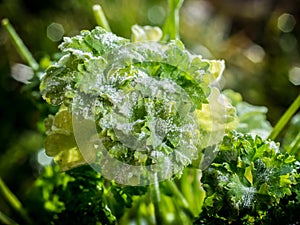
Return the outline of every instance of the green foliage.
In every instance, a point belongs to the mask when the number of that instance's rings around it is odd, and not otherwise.
[[[236,130],[239,132],[244,133],[251,133],[253,136],[258,135],[263,138],[267,138],[269,135],[272,129],[272,127],[270,123],[267,119],[266,114],[268,110],[266,107],[262,106],[255,106],[243,101],[242,97],[239,93],[235,92],[232,90],[225,90],[224,93],[231,101],[232,104],[236,109],[239,120],[238,126]]]
[[[67,173],[73,180],[69,181],[65,187],[61,185],[57,186],[55,192],[59,197],[59,201],[64,204],[64,210],[56,212],[56,214],[54,217],[54,224],[75,224],[73,223],[82,224],[115,224],[116,219],[107,204],[105,197],[105,188],[103,183],[103,179],[100,175],[90,168],[81,167]]]
[[[25,211],[15,196],[11,194],[26,221],[28,213],[34,224],[190,224],[253,224],[295,223],[299,222],[300,192],[300,163],[295,158],[294,153],[299,159],[299,117],[295,116],[284,138],[282,152],[280,152],[279,143],[264,139],[270,134],[272,127],[266,119],[267,107],[254,106],[242,101],[241,95],[230,90],[225,92],[226,98],[215,86],[224,69],[224,62],[219,60],[204,60],[201,56],[190,54],[179,39],[179,11],[183,0],[169,0],[169,14],[162,32],[158,27],[133,25],[132,30],[131,41],[98,27],[90,31],[85,30],[75,37],[65,38],[60,47],[59,59],[46,70],[40,85],[41,94],[48,103],[60,107],[56,115],[49,115],[45,122],[46,139],[45,144],[46,152],[60,166],[46,167],[29,193]],[[110,156],[126,164],[136,166],[151,166],[164,162],[156,171],[158,175],[165,174],[166,181],[148,186],[123,186],[104,178],[104,171],[111,171],[116,168],[115,164],[102,164],[103,153],[99,148],[107,149]],[[35,71],[38,67],[25,46],[19,44],[17,48]],[[37,141],[28,140],[25,149],[40,148],[41,135],[32,135]],[[299,107],[300,96],[298,102],[276,130],[275,138],[292,115]],[[110,29],[103,12],[99,10],[95,13],[99,21],[106,29]],[[90,143],[81,150],[75,131],[79,124],[81,138]],[[8,223],[12,220],[0,211],[0,221]],[[84,164],[100,165],[102,170],[97,172]],[[95,136],[86,131],[92,124],[97,128]],[[40,81],[37,75],[33,83],[24,88],[30,90]],[[10,190],[2,183],[6,191],[4,197],[9,196]],[[126,170],[116,176],[129,176]],[[208,33],[214,40],[215,31],[209,27],[214,32]],[[11,165],[18,159],[12,156]],[[4,162],[9,155],[5,155],[0,162]],[[143,184],[138,177],[135,184]],[[6,29],[9,21],[3,20]],[[21,43],[19,39],[14,38],[15,42]],[[170,161],[175,162],[170,169]],[[40,70],[44,68],[41,61]],[[193,167],[187,167],[193,162]]]
[[[28,205],[33,207],[29,209],[29,215],[36,219],[33,224],[107,224],[116,224],[117,218],[121,217],[124,213],[125,208],[132,206],[133,196],[138,195],[142,196],[146,192],[147,187],[126,187],[116,186],[113,182],[105,180],[101,175],[88,166],[84,166],[76,168],[64,173],[60,171],[59,167],[54,167],[50,166],[45,168],[44,173],[38,179],[28,195]]]
[[[162,79],[171,79],[186,91],[192,99],[197,108],[200,108],[202,103],[206,102],[206,98],[209,93],[208,86],[210,81],[206,78],[211,74],[209,61],[201,59],[200,55],[192,57],[184,48],[183,44],[179,41],[171,42],[166,45],[146,45],[128,46],[128,40],[119,37],[98,27],[91,31],[82,31],[81,34],[72,38],[65,38],[60,48],[65,55],[54,65],[47,70],[46,75],[42,80],[41,87],[41,92],[46,100],[51,104],[58,105],[67,100],[72,92],[78,88],[85,92],[96,94],[100,94],[95,92],[94,87],[85,87],[82,79],[92,79],[99,85],[126,85],[122,83],[129,80],[134,74],[134,69],[140,69],[142,67],[148,75]],[[105,74],[110,71],[103,71],[106,69],[118,69],[116,77],[108,77],[112,74]],[[129,73],[127,78],[125,72]],[[129,68],[130,64],[133,68]],[[215,65],[218,62],[214,61]]]
[[[205,199],[203,211],[195,224],[274,224],[272,216],[277,213],[281,213],[277,218],[283,221],[297,222],[299,218],[296,214],[288,214],[289,210],[299,210],[299,161],[295,160],[294,156],[288,154],[280,153],[278,144],[272,141],[264,140],[257,136],[254,138],[250,135],[233,132],[224,137],[223,141],[219,146],[219,152],[216,158],[209,168],[203,172],[203,176],[202,180],[207,197]],[[285,203],[288,202],[288,207]]]
[[[45,120],[45,126],[46,130],[47,138],[45,142],[46,153],[50,156],[54,157],[55,162],[59,165],[62,170],[67,170],[74,167],[81,165],[86,164],[86,162],[79,150],[74,136],[72,124],[72,115],[68,112],[67,108],[62,107],[56,114],[55,116],[49,115]]]
[[[41,81],[41,92],[48,103],[56,105],[62,105],[62,109],[54,117],[50,116],[46,121],[47,125],[46,153],[57,161],[63,170],[69,169],[84,164],[86,160],[91,163],[101,161],[102,155],[96,150],[90,149],[84,152],[89,152],[88,159],[83,159],[76,145],[73,130],[72,120],[95,120],[97,131],[104,147],[114,158],[132,165],[153,165],[159,162],[168,162],[168,157],[172,156],[176,163],[170,171],[160,168],[165,173],[164,177],[170,178],[175,173],[181,173],[182,169],[198,156],[201,124],[196,123],[197,114],[204,104],[209,105],[208,98],[210,91],[209,85],[220,77],[224,67],[223,62],[215,60],[204,60],[199,56],[191,55],[179,40],[163,44],[152,42],[145,43],[139,42],[132,44],[127,39],[121,38],[97,26],[93,31],[82,31],[80,35],[70,38],[65,38],[60,47],[64,55],[57,63],[47,69],[46,74]],[[103,170],[111,171],[108,164]]]

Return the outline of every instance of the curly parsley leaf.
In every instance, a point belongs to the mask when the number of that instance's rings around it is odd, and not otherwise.
[[[150,166],[162,164],[160,168],[152,169],[161,171],[165,177],[171,178],[173,174],[180,174],[183,168],[197,158],[201,145],[201,134],[205,129],[201,128],[202,124],[197,122],[198,115],[195,110],[199,112],[204,104],[209,105],[208,97],[211,92],[210,85],[218,79],[224,68],[224,62],[215,60],[204,60],[199,56],[191,55],[179,40],[164,44],[153,42],[141,42],[133,43],[98,27],[91,31],[82,31],[80,35],[70,38],[65,38],[60,48],[64,55],[58,62],[48,68],[40,86],[43,97],[50,103],[69,108],[61,111],[54,117],[55,121],[63,113],[71,115],[63,121],[65,127],[57,129],[55,125],[49,125],[48,137],[46,141],[46,154],[53,156],[60,166],[65,170],[87,163],[97,163],[102,160],[103,154],[96,148],[84,147],[87,155],[81,155],[75,141],[73,132],[67,129],[74,126],[73,122],[84,120],[94,121],[97,132],[96,137],[100,139],[102,148],[106,149],[112,157],[130,165],[139,166]],[[111,167],[104,163],[103,170],[111,171]],[[88,130],[85,138],[93,143],[93,137],[88,137]],[[81,124],[83,130],[88,124]],[[206,135],[211,131],[205,131]],[[175,162],[172,166],[169,162]]]
[[[234,132],[232,132],[224,137],[223,141],[219,146],[219,151],[217,157],[208,169],[203,171],[203,176],[202,180],[207,196],[204,202],[204,206],[203,211],[195,224],[260,224],[260,221],[264,221],[264,224],[272,224],[270,216],[274,210],[283,207],[285,200],[290,198],[294,200],[295,205],[290,204],[290,207],[299,207],[298,201],[296,196],[298,194],[295,187],[299,186],[299,162],[291,155],[280,153],[278,145],[272,141],[264,140],[257,136],[254,138],[250,135],[246,135]]]
[[[239,124],[237,129],[235,129],[239,132],[244,133],[249,133],[253,135],[254,137],[257,135],[263,138],[267,138],[271,131],[272,131],[272,127],[270,123],[266,118],[266,114],[268,110],[266,107],[262,106],[258,106],[252,105],[242,100],[242,96],[238,93],[231,90],[225,90],[224,93],[231,101],[232,104],[236,109],[239,120]]]
[[[28,194],[28,205],[33,207],[28,208],[30,214],[35,220],[35,224],[78,224],[105,224],[109,225],[118,224],[117,221],[124,213],[125,209],[132,207],[134,196],[142,196],[147,192],[147,187],[122,187],[117,185],[113,182],[106,180],[98,173],[88,166],[84,166],[70,170],[62,173],[58,166],[48,166],[35,183]]]

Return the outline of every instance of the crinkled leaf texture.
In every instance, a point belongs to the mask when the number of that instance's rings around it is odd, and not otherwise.
[[[226,224],[230,223],[237,224],[256,224],[255,222],[261,221],[270,222],[269,214],[272,214],[274,209],[282,207],[281,205],[285,198],[293,197],[297,201],[295,196],[299,180],[299,162],[291,155],[280,153],[278,144],[272,141],[264,140],[258,136],[254,138],[250,135],[232,132],[224,137],[223,141],[219,146],[219,151],[217,157],[208,169],[204,171],[202,181],[206,191],[207,196],[204,203],[204,210],[196,224]]]
[[[54,157],[55,162],[60,166],[63,171],[91,162],[95,161],[95,155],[93,155],[93,151],[87,151],[91,155],[83,157],[80,151],[77,146],[73,131],[72,122],[72,116],[66,107],[62,107],[56,114],[55,116],[50,115],[45,121],[45,125],[47,130],[47,137],[45,143],[45,147],[47,155]]]
[[[162,35],[162,31],[159,27],[145,26],[133,25],[131,29],[132,33],[131,38],[132,42],[140,42],[151,41],[155,41],[157,42],[161,40],[163,33]]]
[[[242,96],[238,93],[231,90],[225,90],[224,93],[231,101],[232,104],[236,109],[239,120],[239,122],[238,126],[236,130],[241,133],[249,133],[254,137],[257,135],[263,138],[267,138],[272,130],[272,127],[270,123],[266,118],[266,114],[268,110],[266,107],[262,106],[258,106],[252,105],[242,100]]]
[[[180,174],[182,169],[198,157],[198,150],[204,147],[201,138],[202,132],[209,138],[210,130],[207,125],[199,121],[206,112],[214,123],[226,124],[233,121],[233,110],[228,117],[211,116],[213,109],[209,105],[208,97],[211,92],[210,84],[219,79],[224,67],[224,62],[215,60],[204,60],[199,56],[190,54],[179,40],[164,44],[153,42],[141,42],[133,43],[97,27],[91,31],[82,31],[80,35],[70,38],[65,38],[59,49],[65,54],[57,63],[48,68],[40,86],[43,97],[48,102],[55,105],[62,105],[62,108],[54,118],[50,116],[48,123],[57,120],[63,113],[66,118],[62,121],[63,127],[58,127],[53,124],[48,126],[48,137],[46,143],[46,154],[53,156],[62,168],[66,170],[82,164],[101,161],[103,154],[98,148],[105,149],[114,158],[130,165],[139,166],[153,166],[151,170],[159,170],[165,177],[169,178],[176,174]],[[78,149],[72,128],[74,121],[82,124],[82,130],[93,122],[98,134],[88,138],[87,132],[82,132],[85,139],[89,140],[90,144],[84,149]],[[218,113],[225,111],[230,108],[228,104],[219,104]],[[111,170],[114,165],[102,162],[103,170]],[[220,93],[213,90],[212,94],[217,98]],[[162,165],[157,167],[153,165]]]
[[[126,209],[132,207],[133,200],[137,195],[142,196],[147,191],[147,187],[121,187],[112,182],[106,180],[98,173],[88,166],[82,166],[66,172],[62,172],[58,166],[48,166],[37,180],[29,192],[27,201],[29,208],[28,212],[31,217],[35,219],[33,224],[43,224],[47,225],[54,224],[58,225],[61,224],[65,225],[82,224],[101,224],[112,225],[119,224],[118,221]]]

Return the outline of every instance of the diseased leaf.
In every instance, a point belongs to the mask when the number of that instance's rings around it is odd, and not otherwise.
[[[118,162],[127,167],[121,172],[129,170],[130,166],[148,167],[148,171],[157,171],[162,178],[169,179],[176,175],[180,175],[183,169],[199,156],[199,152],[207,146],[221,141],[223,134],[234,127],[235,121],[235,111],[214,87],[210,98],[212,83],[218,80],[224,68],[224,62],[215,60],[205,60],[200,56],[190,54],[181,41],[177,40],[164,44],[153,42],[140,42],[132,43],[128,40],[117,36],[97,26],[93,31],[82,31],[80,35],[65,39],[59,47],[64,55],[57,63],[48,68],[41,84],[41,92],[44,98],[50,103],[68,108],[61,111],[47,120],[48,134],[46,150],[64,170],[70,169],[79,165],[93,162],[101,164],[101,171],[108,173],[111,179],[126,179],[115,167],[119,169]],[[138,172],[131,177],[138,183],[146,173]],[[143,39],[149,39],[154,30],[143,27],[143,31],[149,31]],[[76,125],[75,132],[72,124],[75,120]],[[111,159],[106,158],[108,152]],[[115,158],[117,162],[111,162]]]
[[[64,41],[59,47],[63,52],[70,53],[77,56],[79,59],[82,55],[86,54],[86,56],[94,57],[101,56],[107,54],[114,49],[120,47],[128,42],[128,40],[117,36],[110,32],[105,31],[102,27],[97,27],[91,31],[86,30],[82,31],[81,30],[81,34],[70,38],[68,37],[64,38]]]

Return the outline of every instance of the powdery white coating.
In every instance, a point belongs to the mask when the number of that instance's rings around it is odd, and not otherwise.
[[[184,45],[179,41],[163,44],[150,42],[129,44],[128,41],[100,28],[90,31],[84,31],[79,35],[72,38],[65,38],[60,47],[66,54],[59,62],[54,69],[54,73],[59,74],[60,70],[64,69],[63,83],[59,80],[49,81],[47,85],[62,86],[64,91],[68,91],[68,95],[55,96],[58,101],[73,100],[71,107],[73,115],[74,134],[78,146],[83,156],[87,158],[90,154],[89,149],[93,149],[97,156],[94,168],[99,171],[107,178],[123,184],[142,185],[141,181],[148,183],[152,183],[155,177],[161,179],[170,179],[174,174],[178,174],[198,156],[198,149],[201,131],[195,118],[194,108],[200,108],[209,92],[209,82],[219,77],[218,69],[222,68],[222,63],[214,61],[213,66],[209,69],[209,61],[202,60],[200,56],[194,56],[184,49]],[[93,137],[98,137],[93,142],[87,135]],[[226,118],[220,116],[220,120]]]
[[[240,208],[250,208],[254,203],[253,201],[255,193],[256,193],[256,188],[252,187],[250,187],[242,186],[241,188],[243,192],[242,199],[237,202],[238,205],[242,207]]]
[[[141,171],[153,171],[160,172],[162,179],[169,177],[174,173],[181,170],[182,166],[191,163],[191,159],[196,158],[197,146],[197,132],[192,132],[198,129],[194,119],[194,115],[190,113],[192,105],[188,105],[190,101],[188,96],[181,87],[171,80],[163,79],[159,80],[149,76],[143,71],[139,70],[135,71],[129,82],[134,89],[117,89],[116,85],[122,82],[122,76],[119,76],[119,70],[115,70],[115,73],[110,73],[109,86],[103,79],[98,85],[97,93],[101,96],[106,98],[112,105],[112,111],[105,111],[99,121],[99,126],[103,129],[112,130],[113,134],[122,145],[134,151],[149,152],[145,155],[151,158],[153,164],[149,168],[145,168]],[[90,118],[91,109],[104,106],[95,100],[96,106],[93,99],[85,99],[83,94],[83,100],[80,96],[74,107],[79,110],[81,115],[85,118]],[[148,101],[145,105],[145,117],[131,121],[134,114],[134,109],[137,105],[139,101],[144,101]],[[167,146],[164,139],[175,132],[179,140],[174,150]],[[175,122],[171,115],[176,112],[186,121],[182,125],[174,123]],[[132,166],[131,174],[136,174],[126,178],[130,179],[133,177],[142,175],[138,172],[132,172],[136,169]],[[164,112],[157,111],[157,101],[161,102]],[[114,173],[117,177],[113,179],[125,182],[123,176],[121,179],[120,174]],[[145,126],[146,122],[149,131],[136,129],[136,127]],[[166,153],[155,149],[169,149]],[[170,117],[164,118],[160,115],[166,115],[170,114]],[[185,110],[181,104],[187,104]],[[128,164],[125,168],[129,169]],[[167,114],[159,114],[163,112]],[[85,103],[88,106],[84,107]]]
[[[100,34],[100,35],[98,34],[94,35],[94,37],[96,40],[100,40],[102,45],[106,46],[112,49],[114,48],[118,48],[119,46],[120,45],[116,42],[123,40],[123,38],[120,38],[115,35],[112,33],[106,33],[104,34]]]

